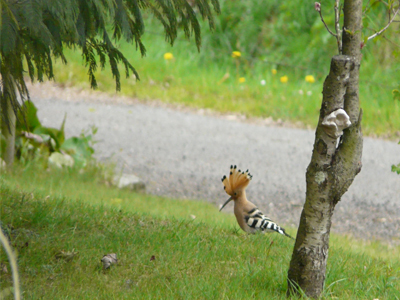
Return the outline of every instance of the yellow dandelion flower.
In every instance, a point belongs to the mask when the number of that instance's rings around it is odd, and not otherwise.
[[[239,51],[233,51],[232,54],[233,59],[234,58],[238,58],[241,57],[241,52]]]
[[[123,200],[119,198],[112,198],[111,201],[111,203],[115,204],[119,204],[122,203]]]
[[[277,70],[276,69],[272,69],[271,71],[273,75],[276,75],[277,74]]]
[[[247,80],[243,77],[240,77],[239,79],[239,83],[243,83]]]
[[[285,76],[280,77],[280,82],[283,83],[287,83],[288,81],[288,76],[285,75]]]
[[[305,81],[309,83],[314,83],[315,81],[315,80],[314,76],[310,75],[308,75],[305,77]]]
[[[170,53],[168,52],[164,54],[164,59],[166,60],[170,60],[174,59],[174,57],[172,53]]]

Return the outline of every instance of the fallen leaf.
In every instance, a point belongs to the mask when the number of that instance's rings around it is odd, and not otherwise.
[[[108,254],[104,255],[101,261],[103,264],[103,268],[106,269],[111,268],[109,267],[113,264],[116,264],[118,262],[117,255],[114,253],[110,253],[112,254]]]
[[[71,251],[66,251],[62,250],[58,252],[55,256],[56,259],[62,259],[68,262],[72,261],[73,259],[79,252],[75,252],[74,249]]]

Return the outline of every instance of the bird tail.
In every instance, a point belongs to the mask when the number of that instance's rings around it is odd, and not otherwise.
[[[284,229],[282,227],[283,233],[284,235],[294,240],[295,240],[295,238],[286,233]]]
[[[269,220],[261,226],[263,231],[274,231],[280,234],[290,238],[294,240],[295,240],[294,238],[287,233],[286,233],[285,229],[280,226],[274,222],[270,220]]]
[[[287,233],[286,233],[285,229],[281,227],[277,224],[271,221],[271,222],[273,225],[271,229],[272,230],[278,233],[290,238],[294,240],[294,238]]]
[[[238,170],[236,165],[232,166],[232,164],[230,168],[230,173],[229,177],[225,176],[223,176],[222,181],[225,190],[228,195],[233,196],[235,190],[241,189],[245,189],[248,185],[249,184],[252,177],[248,170],[244,171]]]
[[[264,232],[276,232],[280,234],[284,235],[292,239],[294,239],[293,237],[286,233],[285,229],[280,226],[264,215],[258,208],[254,208],[253,210],[249,211],[247,217],[246,215],[245,220],[248,226],[256,230],[260,230]]]

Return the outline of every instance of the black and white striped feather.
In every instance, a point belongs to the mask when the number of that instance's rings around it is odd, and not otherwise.
[[[295,239],[286,233],[284,228],[281,227],[274,222],[269,218],[264,215],[258,208],[253,208],[255,209],[250,210],[245,217],[246,224],[251,228],[255,230],[256,231],[274,231],[291,238]]]

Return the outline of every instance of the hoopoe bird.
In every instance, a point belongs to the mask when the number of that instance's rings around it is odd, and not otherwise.
[[[221,206],[220,211],[232,200],[234,201],[234,213],[240,227],[247,233],[254,233],[258,231],[265,232],[274,232],[274,231],[293,239],[295,239],[285,232],[285,230],[263,214],[253,203],[247,200],[245,189],[249,184],[252,177],[248,170],[244,171],[238,170],[236,165],[230,167],[230,172],[229,177],[225,176],[221,177],[225,192],[231,197]]]

